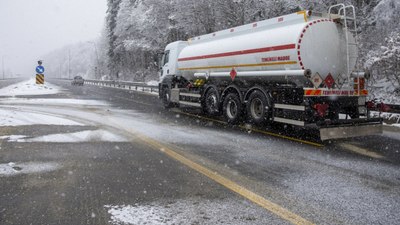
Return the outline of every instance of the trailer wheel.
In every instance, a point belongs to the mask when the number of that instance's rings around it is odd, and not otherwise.
[[[260,91],[257,90],[250,94],[246,107],[247,111],[247,116],[249,121],[257,124],[262,123],[268,120],[270,113],[270,104],[266,96]]]
[[[242,104],[238,95],[234,93],[230,93],[224,98],[223,107],[223,111],[226,121],[231,124],[236,124],[240,121],[243,110],[243,108]]]
[[[164,108],[168,109],[169,108],[173,107],[173,103],[171,101],[171,92],[169,88],[167,87],[163,87],[162,89],[162,93],[161,98]]]
[[[206,113],[210,115],[218,115],[220,111],[219,109],[220,99],[217,90],[214,89],[216,88],[211,88],[207,91],[203,104],[203,108],[205,112]]]

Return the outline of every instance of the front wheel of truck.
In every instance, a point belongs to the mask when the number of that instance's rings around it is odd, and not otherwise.
[[[171,91],[169,87],[165,86],[163,88],[162,86],[161,93],[161,100],[163,104],[164,108],[168,109],[172,107],[173,107],[173,103],[171,101]]]

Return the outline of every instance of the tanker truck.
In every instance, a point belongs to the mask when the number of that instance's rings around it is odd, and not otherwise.
[[[331,6],[327,13],[316,13],[309,11],[302,11],[291,14],[228,29],[192,38],[186,41],[177,41],[167,45],[160,61],[159,97],[165,108],[176,107],[193,107],[201,109],[206,115],[222,115],[228,123],[234,124],[246,122],[261,125],[277,123],[318,130],[321,140],[335,139],[376,134],[382,133],[382,119],[370,118],[366,104],[368,93],[366,80],[370,76],[368,70],[359,69],[355,9],[352,5],[339,4]]]

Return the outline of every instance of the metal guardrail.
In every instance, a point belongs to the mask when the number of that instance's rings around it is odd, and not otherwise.
[[[139,91],[146,92],[154,93],[158,93],[158,86],[152,85],[148,85],[144,83],[136,82],[119,81],[105,80],[107,81],[97,80],[85,79],[84,82],[86,84],[96,85],[98,86],[111,87],[129,90]]]

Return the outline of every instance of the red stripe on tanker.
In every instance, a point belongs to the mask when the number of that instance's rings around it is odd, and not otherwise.
[[[206,55],[198,56],[183,58],[179,58],[178,61],[186,61],[204,59],[214,58],[232,56],[242,55],[249,54],[259,53],[277,51],[282,50],[293,49],[297,46],[294,44],[288,44],[286,45],[274,46],[262,48],[244,50],[229,52],[221,53]]]

